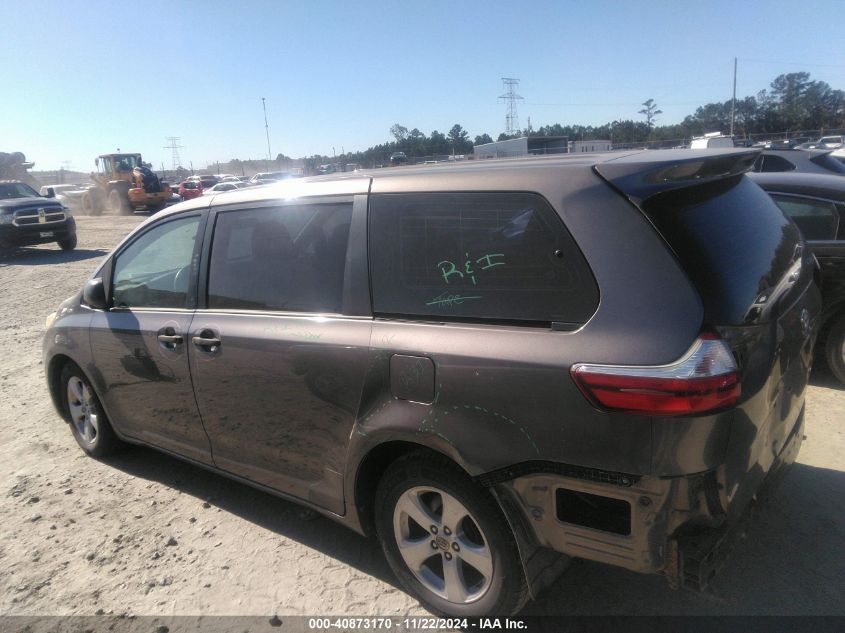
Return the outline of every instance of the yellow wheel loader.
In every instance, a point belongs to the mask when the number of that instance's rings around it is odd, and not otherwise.
[[[142,160],[141,153],[116,153],[100,155],[95,161],[98,170],[90,176],[95,184],[82,198],[83,210],[92,215],[100,215],[105,209],[114,214],[129,214],[141,210],[155,211],[165,206],[172,194],[169,185],[162,185],[159,179]]]

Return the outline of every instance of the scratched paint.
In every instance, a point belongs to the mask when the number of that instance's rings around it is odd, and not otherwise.
[[[475,404],[451,405],[452,411],[473,411],[483,414],[486,420],[494,420],[511,425],[519,431],[527,440],[536,454],[540,455],[539,449],[527,429],[516,421],[508,416]],[[430,433],[440,436],[454,446],[450,440],[441,434],[442,428],[435,426],[440,420],[442,415],[444,419],[450,412],[445,406],[438,409],[438,405],[442,384],[438,384],[435,398],[425,415],[421,420],[417,429],[417,433]]]

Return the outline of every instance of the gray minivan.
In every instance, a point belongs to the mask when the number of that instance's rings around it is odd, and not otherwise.
[[[308,506],[364,534],[375,533],[401,583],[433,612],[458,616],[515,612],[560,573],[572,556],[666,576],[674,586],[705,587],[728,551],[748,506],[771,475],[794,460],[803,437],[804,400],[820,306],[816,267],[794,224],[745,176],[758,152],[728,149],[651,151],[472,162],[305,179],[181,203],[151,217],[122,241],[81,290],[50,317],[44,341],[44,365],[52,399],[85,453],[101,458],[125,443],[147,445]]]

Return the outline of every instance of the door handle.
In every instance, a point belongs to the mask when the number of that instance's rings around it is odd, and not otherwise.
[[[177,334],[177,330],[173,326],[167,325],[158,331],[157,338],[162,348],[172,351],[175,351],[179,346],[183,344],[184,340],[183,335]]]
[[[197,335],[192,337],[192,342],[196,347],[208,352],[216,352],[221,344],[221,339],[216,334],[216,332],[210,329],[203,329]]]
[[[204,347],[218,346],[221,344],[221,340],[218,338],[206,338],[199,336],[195,336],[191,339],[195,346]]]

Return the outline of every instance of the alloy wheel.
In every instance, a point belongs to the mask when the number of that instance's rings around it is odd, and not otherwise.
[[[71,419],[78,436],[91,446],[95,443],[98,432],[98,412],[92,391],[78,376],[71,376],[67,383],[67,401]]]
[[[488,541],[474,518],[464,505],[454,497],[434,487],[413,487],[404,492],[396,502],[393,520],[395,537],[399,552],[408,568],[425,588],[440,597],[456,604],[472,603],[482,597],[490,586],[493,573],[493,558]]]

